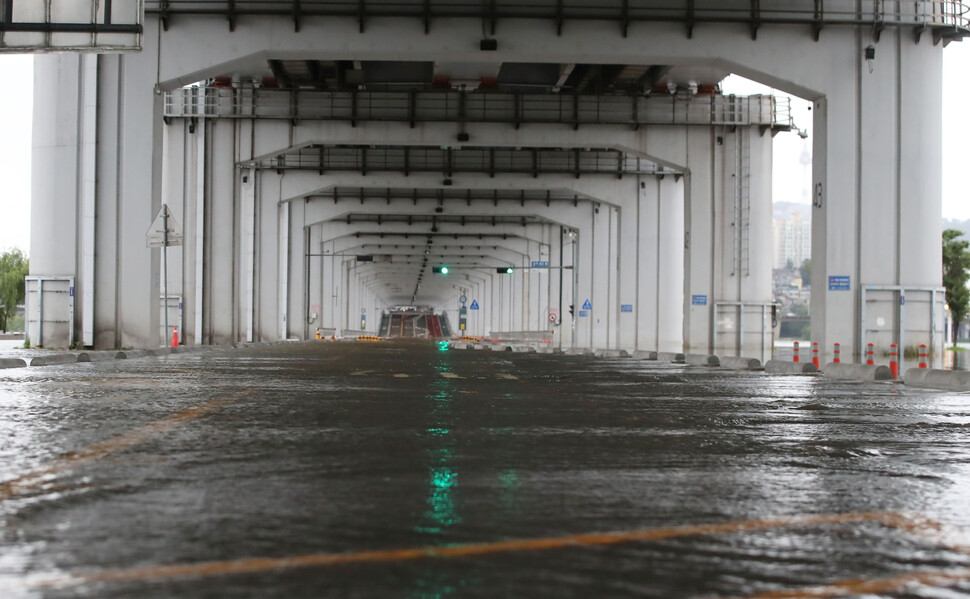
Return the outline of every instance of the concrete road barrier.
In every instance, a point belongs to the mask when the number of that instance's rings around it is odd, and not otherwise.
[[[513,348],[511,346],[503,344],[494,344],[494,343],[489,346],[492,351],[509,351]]]
[[[592,350],[585,348],[566,348],[563,353],[566,355],[574,356],[577,355],[592,355]]]
[[[909,368],[904,375],[904,381],[906,385],[918,388],[926,388],[956,391],[970,391],[970,371],[952,371],[936,369]]]
[[[764,371],[771,374],[813,374],[819,371],[811,362],[795,362],[783,360],[769,360],[765,365]]]
[[[707,366],[716,367],[720,366],[720,361],[718,357],[714,355],[696,354],[685,354],[684,359],[685,363],[690,365]]]
[[[536,353],[536,348],[529,346],[521,345],[516,346],[512,346],[512,351],[515,353]]]
[[[719,357],[721,367],[736,370],[760,370],[762,367],[760,360],[754,358],[736,357]]]
[[[600,348],[593,351],[594,356],[599,357],[629,357],[630,354],[626,351],[621,349],[604,349]]]
[[[74,364],[78,362],[78,357],[74,354],[56,354],[52,355],[35,357],[30,360],[30,366],[44,366],[53,365]]]
[[[867,382],[883,381],[892,380],[892,373],[889,367],[884,365],[873,365],[849,363],[830,363],[825,365],[823,372],[824,375],[829,378]]]
[[[27,362],[21,358],[2,358],[0,361],[0,369],[15,368],[27,367]]]
[[[455,341],[449,343],[449,346],[453,349],[468,349],[469,345],[467,342]]]
[[[658,352],[654,351],[641,350],[637,350],[632,353],[632,358],[638,360],[649,360],[653,361],[658,359]]]
[[[671,352],[657,352],[657,361],[676,363],[685,363],[686,359],[685,354],[681,353]]]
[[[82,352],[77,355],[77,363],[92,362],[97,362],[112,361],[116,359],[116,355],[111,352],[92,351],[94,352]]]

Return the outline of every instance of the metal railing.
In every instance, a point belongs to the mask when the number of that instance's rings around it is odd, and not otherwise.
[[[258,160],[251,163],[256,169],[317,171],[321,173],[332,171],[369,173],[378,172],[403,172],[407,174],[425,172],[442,173],[447,177],[455,173],[526,174],[568,174],[578,177],[582,175],[648,175],[661,173],[679,174],[671,169],[664,170],[651,161],[633,154],[609,149],[578,149],[564,150],[545,148],[496,148],[464,147],[460,149],[419,146],[319,146],[315,145],[296,149],[273,158]]]
[[[170,16],[224,16],[232,30],[240,18],[274,16],[289,17],[298,31],[301,21],[309,17],[353,17],[363,32],[370,17],[412,17],[422,20],[426,31],[433,27],[435,19],[461,17],[482,19],[494,33],[498,20],[516,18],[548,19],[556,22],[559,33],[570,21],[605,20],[621,22],[621,33],[627,36],[629,24],[639,22],[675,22],[685,24],[690,35],[695,25],[701,23],[744,23],[751,27],[753,37],[760,26],[774,24],[806,24],[818,31],[827,26],[851,25],[951,27],[964,35],[970,32],[970,8],[966,2],[947,0],[912,0],[906,1],[864,0],[739,0],[732,2],[717,0],[603,0],[575,4],[561,0],[494,0],[484,3],[479,0],[301,0],[297,2],[284,2],[280,0],[145,0],[146,13],[157,15],[167,24]]]
[[[384,92],[289,90],[258,88],[248,84],[239,87],[189,86],[165,93],[163,116],[168,119],[183,118],[267,119],[338,121],[354,123],[371,121],[420,123],[431,122],[465,122],[523,124],[618,125],[634,127],[645,125],[755,125],[788,130],[793,127],[789,98],[764,95],[745,96],[717,95],[685,97],[681,95],[624,96],[553,94],[520,94],[497,92],[466,93],[458,91]]]

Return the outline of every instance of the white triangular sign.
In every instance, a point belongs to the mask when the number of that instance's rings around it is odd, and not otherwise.
[[[183,244],[183,235],[180,227],[175,220],[166,204],[163,203],[159,211],[146,234],[146,246],[151,247],[175,246]],[[166,234],[166,223],[167,225],[167,237]]]

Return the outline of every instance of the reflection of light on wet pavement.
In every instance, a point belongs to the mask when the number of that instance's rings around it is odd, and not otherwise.
[[[231,399],[221,398],[179,412],[173,415],[120,435],[102,441],[83,449],[60,456],[49,464],[0,483],[0,502],[7,500],[47,484],[61,474],[70,469],[99,459],[145,441],[155,435],[161,434],[177,425],[203,416],[226,405]],[[247,391],[237,394],[235,398],[251,393]]]

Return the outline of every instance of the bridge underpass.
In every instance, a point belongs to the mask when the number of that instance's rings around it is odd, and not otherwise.
[[[928,3],[919,10],[872,5],[853,12],[798,5],[783,13],[689,7],[686,13],[659,14],[648,4],[589,13],[563,4],[560,14],[525,15],[497,2],[483,35],[482,17],[451,14],[448,3],[432,3],[418,16],[363,5],[351,16],[314,2],[303,12],[285,8],[148,2],[141,54],[43,57],[39,62],[37,96],[75,129],[36,124],[36,172],[75,173],[56,181],[35,177],[32,273],[40,277],[74,277],[76,311],[48,297],[44,345],[58,346],[73,338],[90,347],[152,346],[171,338],[162,318],[160,252],[145,250],[142,232],[164,202],[184,229],[185,246],[169,249],[169,321],[183,322],[182,338],[195,345],[310,337],[319,322],[335,329],[359,329],[358,310],[422,300],[442,311],[457,309],[455,283],[435,286],[435,276],[405,269],[350,268],[349,260],[321,257],[340,217],[353,216],[342,235],[388,231],[400,224],[360,220],[353,214],[411,216],[406,233],[426,236],[437,220],[455,238],[453,217],[508,216],[539,217],[510,277],[486,270],[509,256],[479,251],[483,298],[508,281],[507,302],[481,301],[479,330],[547,327],[560,294],[592,309],[559,326],[559,339],[573,346],[741,354],[762,349],[765,330],[738,331],[743,311],[761,312],[770,301],[770,138],[793,127],[784,104],[766,96],[721,96],[717,84],[732,71],[814,101],[813,334],[827,357],[833,342],[855,357],[866,342],[930,345],[941,355],[943,310],[939,268],[939,105],[927,91],[940,87],[940,44],[961,37],[966,18],[956,4]],[[532,262],[556,264],[559,233],[567,234],[565,281],[533,271]],[[470,202],[467,193],[491,193],[520,198]],[[438,200],[414,202],[414,190],[441,194]],[[337,272],[368,278],[341,284]],[[152,138],[152,151],[127,151]],[[356,190],[357,200],[341,200],[343,188]],[[549,202],[521,198],[549,191]]]
[[[939,238],[940,46],[967,33],[967,13],[960,2],[673,3],[673,8],[638,0],[590,3],[325,2],[147,1],[145,14],[124,22],[134,52],[37,57],[30,339],[51,348],[78,341],[84,352],[21,351],[0,373],[0,587],[22,596],[537,596],[775,597],[868,595],[949,597],[968,589],[966,396],[896,383],[864,383],[817,376],[784,376],[650,360],[452,350],[446,343],[317,341],[318,330],[345,337],[377,333],[385,310],[427,308],[473,335],[548,334],[562,350],[619,349],[763,357],[770,293],[771,141],[797,127],[778,98],[724,96],[718,82],[733,72],[813,101],[813,336],[827,353],[839,341],[847,363],[869,342],[942,345]],[[64,12],[7,10],[41,0],[0,3],[3,42],[90,50],[120,2],[100,4],[69,39],[58,35]],[[183,243],[162,251],[146,247],[146,231],[164,203]],[[169,343],[165,314],[180,326],[182,348],[129,350]]]

